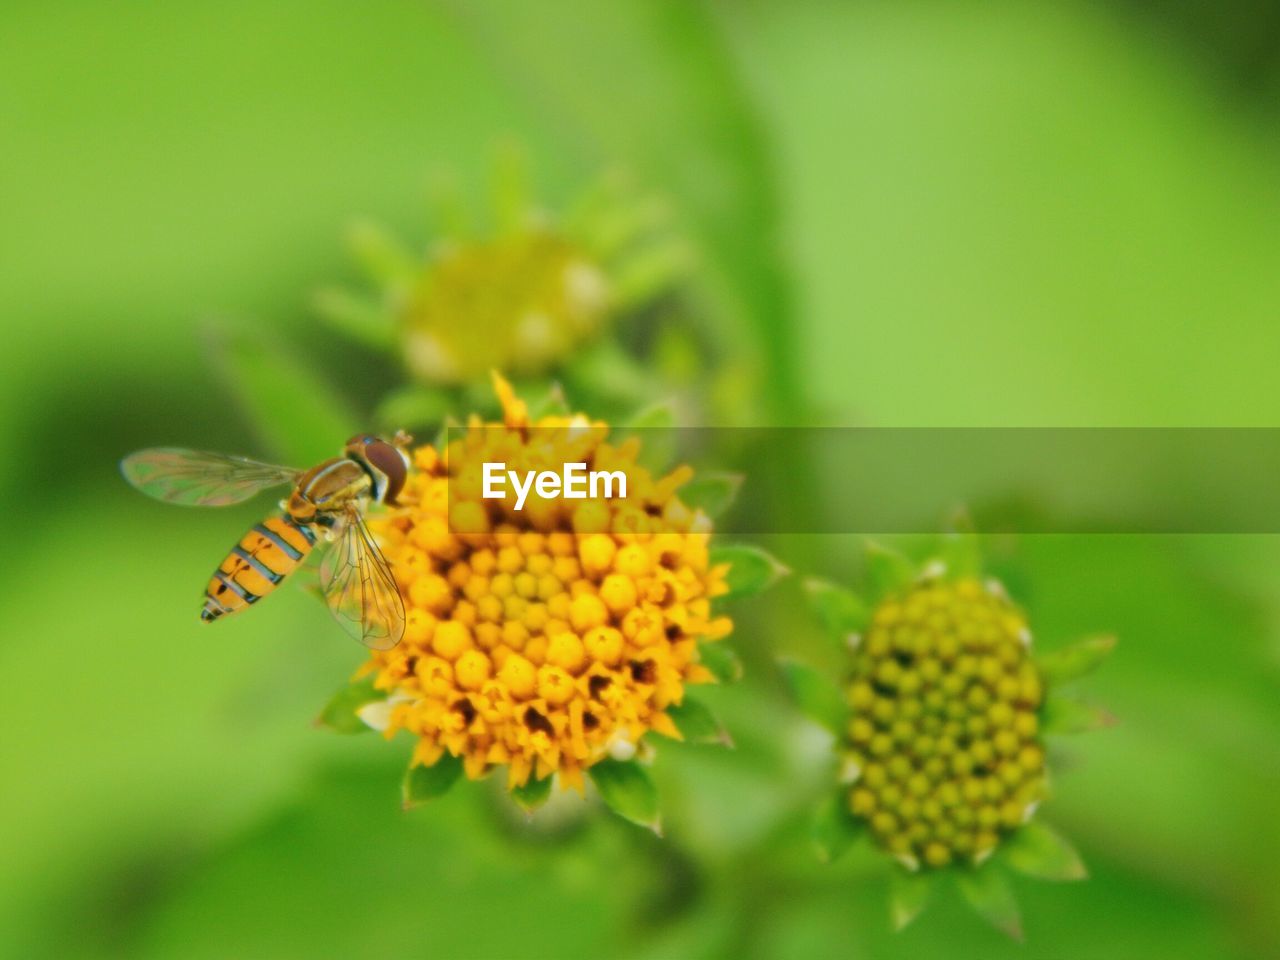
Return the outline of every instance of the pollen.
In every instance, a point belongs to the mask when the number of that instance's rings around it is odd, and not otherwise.
[[[958,859],[979,863],[993,852],[1002,837],[1028,820],[1045,794],[1044,753],[1038,738],[1037,713],[1043,692],[1040,677],[1027,649],[1028,628],[1022,614],[998,591],[990,590],[974,578],[950,582],[923,582],[882,601],[873,613],[867,634],[859,647],[846,693],[851,715],[846,734],[859,777],[846,796],[850,813],[867,820],[878,843],[910,865],[940,868]]]
[[[718,641],[732,629],[728,619],[713,614],[710,598],[724,594],[726,569],[708,561],[709,520],[680,503],[677,492],[689,470],[658,477],[637,462],[638,441],[610,442],[608,425],[579,416],[533,419],[505,381],[495,380],[504,411],[501,424],[473,419],[443,451],[421,448],[398,505],[369,521],[397,577],[408,613],[404,640],[390,651],[373,651],[363,669],[394,704],[383,734],[405,731],[418,739],[414,762],[432,764],[445,754],[460,757],[466,774],[474,779],[503,766],[511,789],[558,773],[562,784],[581,787],[583,772],[598,761],[629,751],[650,731],[670,733],[675,729],[666,709],[681,704],[687,685],[710,682],[713,674],[700,663],[700,644]],[[584,462],[627,474],[627,500],[555,501],[531,497],[522,510],[481,496],[481,464],[498,460],[513,464]]]

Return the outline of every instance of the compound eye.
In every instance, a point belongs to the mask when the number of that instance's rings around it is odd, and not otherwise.
[[[365,454],[370,464],[387,476],[388,484],[384,501],[394,504],[397,496],[403,487],[407,476],[407,466],[404,455],[392,444],[377,438],[372,438],[365,448]]]

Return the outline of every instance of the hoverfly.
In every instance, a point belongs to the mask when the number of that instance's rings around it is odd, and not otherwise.
[[[293,489],[287,500],[281,501],[282,514],[265,519],[248,530],[214,572],[206,588],[201,619],[206,623],[245,609],[271,592],[304,561],[320,539],[333,541],[321,563],[320,584],[328,606],[347,632],[372,649],[389,649],[401,641],[405,620],[404,603],[389,565],[363,521],[363,509],[370,501],[394,505],[407,477],[409,460],[406,449],[412,438],[399,432],[391,442],[371,435],[356,435],[347,441],[342,455],[304,471],[230,455],[175,448],[150,448],[130,454],[120,462],[124,478],[139,491],[163,502],[194,506],[224,506],[242,502],[270,487],[291,484]]]

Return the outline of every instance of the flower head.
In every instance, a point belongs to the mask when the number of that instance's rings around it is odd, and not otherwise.
[[[666,207],[650,198],[636,197],[613,176],[589,191],[562,216],[553,216],[530,202],[521,153],[513,148],[499,152],[494,174],[492,225],[486,230],[472,229],[452,192],[440,198],[442,230],[423,257],[370,223],[352,230],[352,247],[374,282],[375,289],[358,294],[338,287],[322,291],[317,302],[322,317],[341,330],[381,346],[397,349],[413,378],[431,385],[454,386],[474,381],[490,369],[502,369],[518,377],[536,376],[569,361],[587,341],[646,306],[684,277],[689,259],[687,245],[670,230]]]
[[[831,583],[809,581],[810,600],[847,658],[839,689],[828,675],[801,664],[789,664],[787,677],[799,701],[836,734],[844,764],[837,796],[820,811],[813,824],[820,851],[829,858],[863,835],[896,859],[890,902],[895,926],[904,927],[923,909],[934,877],[944,869],[954,873],[960,890],[975,910],[1015,938],[1021,935],[1016,903],[1005,876],[1005,867],[1045,879],[1078,880],[1085,876],[1084,864],[1068,843],[1034,814],[1048,796],[1045,737],[1088,730],[1111,723],[1110,714],[1063,695],[1059,688],[1098,666],[1114,648],[1113,637],[1092,637],[1049,653],[1034,653],[1027,619],[996,580],[984,579],[975,535],[946,537],[939,557],[920,568],[894,552],[872,544],[867,557],[874,595],[868,601]]]
[[[1038,735],[1043,684],[1028,651],[1030,636],[1025,619],[1002,592],[969,577],[950,582],[921,582],[888,596],[875,608],[846,689],[851,715],[846,732],[861,775],[848,794],[850,812],[867,821],[878,842],[905,862],[940,868],[958,858],[978,862],[990,855],[1001,838],[1029,818],[1044,795],[1044,750]]]
[[[600,331],[611,309],[613,291],[609,277],[588,251],[546,223],[532,222],[524,229],[488,239],[444,246],[430,259],[400,306],[404,355],[411,373],[426,381],[450,383],[469,379],[489,367],[498,366],[518,374],[534,374],[551,367],[584,340]]]
[[[676,490],[691,474],[685,468],[659,478],[637,462],[638,440],[611,442],[607,425],[580,415],[531,418],[526,406],[500,377],[495,380],[505,415],[501,424],[473,420],[440,451],[429,445],[414,452],[415,468],[397,507],[370,522],[396,574],[408,610],[404,640],[392,650],[374,653],[364,668],[388,699],[367,714],[389,737],[404,729],[417,738],[413,762],[430,767],[446,756],[460,758],[469,777],[478,778],[496,766],[505,766],[511,789],[558,774],[563,785],[582,786],[582,772],[603,759],[629,760],[648,731],[680,736],[667,711],[681,704],[686,686],[714,679],[700,660],[699,644],[728,635],[730,621],[712,614],[711,599],[725,592],[725,567],[709,562],[707,517],[682,505]],[[479,496],[480,464],[499,461],[514,467],[573,462],[627,474],[626,500],[532,498],[521,509]]]

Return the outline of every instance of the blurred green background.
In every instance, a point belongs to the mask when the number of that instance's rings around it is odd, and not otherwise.
[[[495,140],[522,141],[547,202],[563,202],[603,167],[621,163],[670,199],[702,253],[702,268],[734,304],[734,341],[763,360],[762,421],[891,425],[1277,425],[1280,408],[1273,367],[1280,345],[1280,76],[1272,5],[937,2],[386,2],[8,3],[0,16],[0,423],[9,466],[0,482],[13,537],[0,590],[6,628],[0,644],[0,954],[5,956],[840,957],[1280,957],[1279,544],[1269,537],[1033,537],[1001,557],[1002,570],[1046,647],[1102,629],[1120,634],[1120,651],[1087,689],[1122,721],[1061,756],[1048,817],[1075,839],[1093,874],[1083,885],[1017,884],[1029,942],[1012,944],[949,901],[897,936],[887,928],[883,862],[868,854],[820,868],[806,846],[803,813],[821,792],[827,744],[780,696],[770,657],[817,645],[789,584],[739,610],[747,681],[706,695],[735,733],[737,751],[665,745],[656,766],[668,832],[663,842],[601,811],[514,821],[488,785],[464,785],[435,806],[402,814],[396,790],[408,746],[320,733],[309,720],[362,656],[300,591],[291,590],[242,621],[211,634],[195,618],[202,578],[256,509],[179,513],[142,500],[119,481],[117,458],[136,447],[168,442],[263,454],[207,358],[207,318],[228,315],[272,331],[366,415],[385,372],[377,358],[323,333],[306,304],[316,285],[349,275],[341,232],[358,214],[421,233],[424,175],[445,166],[478,190]],[[856,538],[821,537],[782,547],[784,558],[847,582],[856,576]]]

